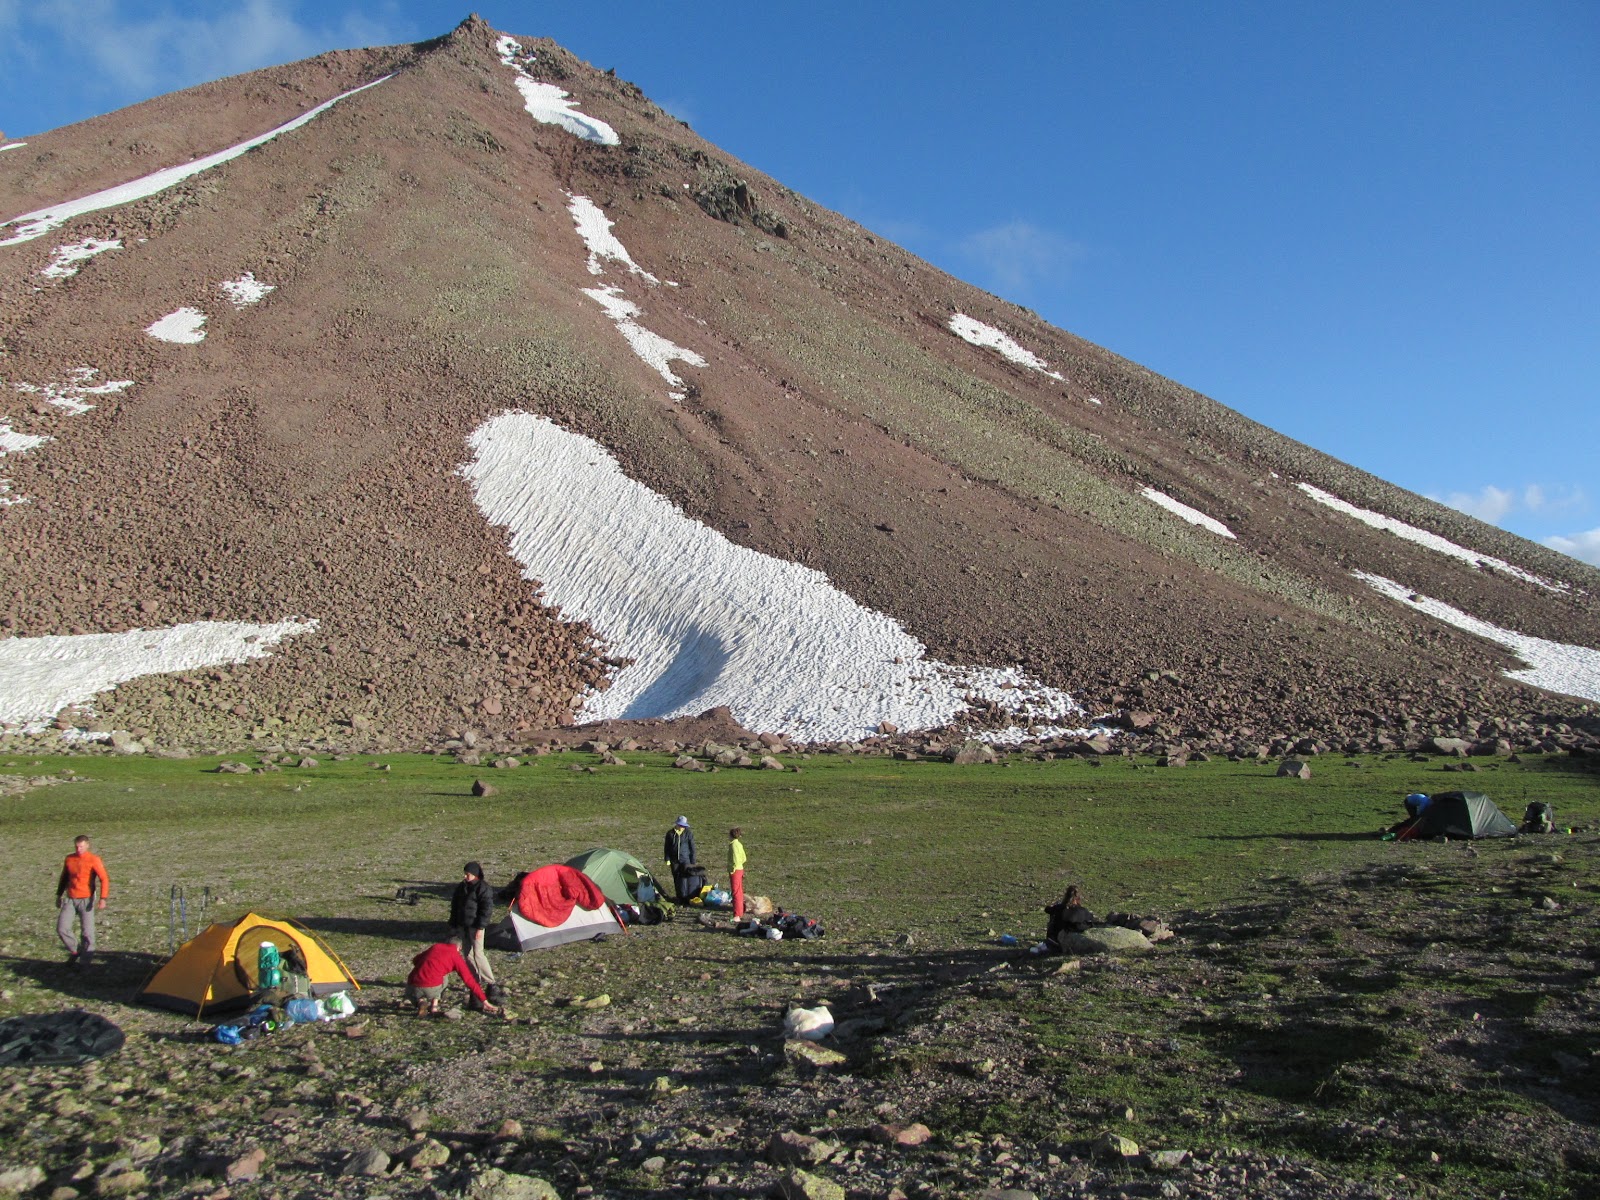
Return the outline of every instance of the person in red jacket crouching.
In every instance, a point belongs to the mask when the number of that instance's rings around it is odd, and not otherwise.
[[[458,975],[474,998],[474,1007],[489,1015],[497,1015],[501,1010],[489,1001],[457,946],[452,943],[435,943],[413,958],[413,969],[407,979],[406,1000],[416,1002],[418,1016],[437,1014],[441,1011],[440,1001],[448,976],[453,973]]]

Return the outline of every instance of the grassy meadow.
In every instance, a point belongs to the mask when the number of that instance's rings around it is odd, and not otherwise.
[[[553,1179],[562,1193],[661,1196],[770,1187],[763,1143],[779,1127],[831,1138],[845,1149],[824,1165],[853,1195],[961,1196],[980,1186],[1026,1186],[1040,1194],[1136,1184],[1145,1168],[1095,1165],[1090,1142],[1113,1130],[1147,1149],[1185,1148],[1193,1194],[1565,1196],[1599,1184],[1595,958],[1600,957],[1593,866],[1600,857],[1600,777],[1584,758],[1530,756],[1461,774],[1402,756],[1314,759],[1311,780],[1275,778],[1273,764],[1010,759],[969,766],[857,756],[784,756],[790,770],[677,771],[668,756],[629,753],[624,766],[571,750],[499,770],[424,755],[364,756],[250,775],[216,774],[216,759],[0,756],[0,774],[80,778],[0,800],[1,1016],[84,1003],[130,1029],[128,1056],[192,1091],[196,1072],[215,1093],[208,1145],[240,1146],[265,1136],[196,1024],[126,1003],[169,944],[171,888],[184,887],[193,935],[207,891],[211,919],[254,910],[295,917],[320,933],[361,978],[367,1035],[358,1042],[295,1029],[280,1044],[319,1066],[265,1087],[257,1105],[275,1119],[322,1104],[321,1135],[279,1155],[280,1182],[332,1194],[339,1156],[354,1146],[405,1143],[405,1113],[428,1110],[457,1155],[501,1116],[542,1112],[545,1123],[492,1161]],[[518,1020],[420,1023],[393,1003],[413,952],[442,935],[447,896],[466,860],[482,861],[492,882],[600,844],[621,847],[655,868],[663,832],[679,813],[691,818],[703,862],[724,882],[726,828],[740,824],[749,853],[748,890],[822,921],[828,936],[808,944],[737,939],[686,918],[626,938],[495,960]],[[1164,917],[1179,936],[1145,958],[1087,959],[1071,969],[999,944],[1008,932],[1025,946],[1043,933],[1040,910],[1073,881],[1095,909]],[[1554,804],[1562,833],[1476,844],[1380,842],[1375,832],[1399,818],[1406,791],[1483,790],[1515,821],[1534,798]],[[76,833],[90,833],[114,880],[94,974],[67,972],[53,932],[55,874]],[[169,1139],[177,1126],[133,1076],[93,1142],[0,1118],[0,1137],[29,1134],[53,1173],[107,1158],[135,1127]],[[785,1060],[777,1033],[786,1006],[821,1001],[879,1031],[845,1044],[843,1073],[814,1075]],[[924,1121],[935,1133],[927,1151],[884,1150],[865,1129],[887,1119]],[[216,1173],[190,1144],[171,1176],[203,1195]],[[394,1176],[390,1195],[423,1195],[440,1180]],[[1299,1191],[1229,1182],[1244,1169]],[[605,991],[612,1004],[594,1012],[572,1002]],[[260,1042],[244,1053],[293,1058]],[[498,794],[472,797],[475,778]]]

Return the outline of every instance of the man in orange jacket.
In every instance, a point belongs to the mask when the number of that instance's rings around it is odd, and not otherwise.
[[[82,967],[90,964],[95,947],[94,912],[105,907],[109,891],[109,879],[103,860],[90,849],[90,839],[84,834],[74,839],[75,852],[66,857],[59,879],[56,899],[59,907],[57,933],[69,954],[68,965]],[[81,931],[78,937],[73,936],[74,919]]]

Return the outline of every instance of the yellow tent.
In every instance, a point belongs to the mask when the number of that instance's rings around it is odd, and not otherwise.
[[[236,1007],[248,1001],[256,989],[259,950],[263,942],[272,942],[282,954],[292,947],[298,948],[306,963],[313,996],[360,988],[341,960],[313,934],[286,919],[272,919],[249,912],[234,922],[213,924],[181,946],[139,991],[140,1001],[201,1017],[207,1009]]]

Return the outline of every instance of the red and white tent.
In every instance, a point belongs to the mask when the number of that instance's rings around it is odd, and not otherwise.
[[[569,942],[627,932],[611,905],[597,885],[582,872],[562,864],[551,864],[526,873],[514,885],[517,889],[506,918],[490,930],[485,942],[492,947],[516,952],[548,948]]]

